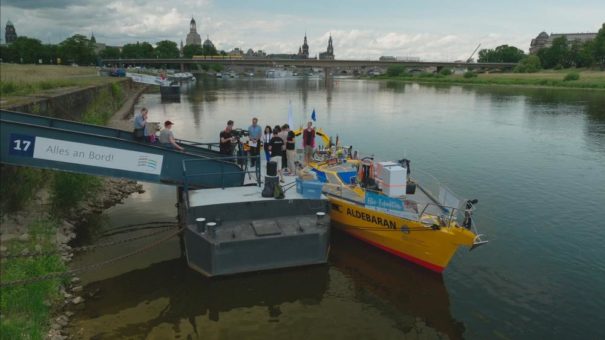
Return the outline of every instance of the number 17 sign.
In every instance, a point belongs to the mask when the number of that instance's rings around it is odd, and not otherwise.
[[[10,137],[9,154],[19,156],[33,157],[34,148],[35,144],[35,136],[19,134],[11,134]]]

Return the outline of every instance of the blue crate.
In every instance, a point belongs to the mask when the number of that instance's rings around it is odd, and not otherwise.
[[[319,181],[301,181],[302,190],[302,194],[304,198],[313,199],[318,199],[321,197],[322,191],[323,183]]]

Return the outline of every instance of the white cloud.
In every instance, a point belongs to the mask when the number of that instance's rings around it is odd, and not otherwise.
[[[311,55],[313,56],[325,51],[330,33],[333,38],[336,57],[343,59],[375,59],[383,55],[420,58],[424,60],[455,60],[468,58],[477,45],[481,43],[481,48],[494,48],[505,43],[527,51],[531,39],[540,32],[526,33],[514,26],[499,32],[499,25],[492,25],[492,32],[452,25],[436,29],[437,26],[423,25],[420,18],[415,19],[413,32],[395,23],[384,25],[380,22],[363,22],[365,29],[354,26],[357,21],[323,16],[311,17],[305,14],[273,13],[243,5],[237,10],[224,9],[220,2],[188,0],[168,2],[161,0],[80,0],[59,0],[51,6],[28,0],[22,2],[10,0],[1,4],[2,28],[8,18],[14,23],[18,34],[37,38],[45,42],[57,43],[76,33],[87,35],[93,32],[99,42],[115,45],[144,41],[152,43],[167,39],[180,43],[187,35],[191,16],[195,17],[199,34],[204,38],[208,35],[219,49],[230,50],[234,47],[260,49],[270,53],[296,53],[302,42],[305,31],[309,29],[308,35]]]

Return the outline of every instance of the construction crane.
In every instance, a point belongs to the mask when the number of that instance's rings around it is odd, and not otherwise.
[[[481,43],[478,44],[478,45],[466,61],[468,63],[474,62],[473,61],[473,59],[472,59],[474,55],[481,45]]]

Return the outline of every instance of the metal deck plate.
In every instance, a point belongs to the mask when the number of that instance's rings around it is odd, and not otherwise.
[[[251,221],[251,225],[257,237],[258,236],[263,236],[280,235],[282,232],[275,221],[271,220],[264,220],[260,221]]]

